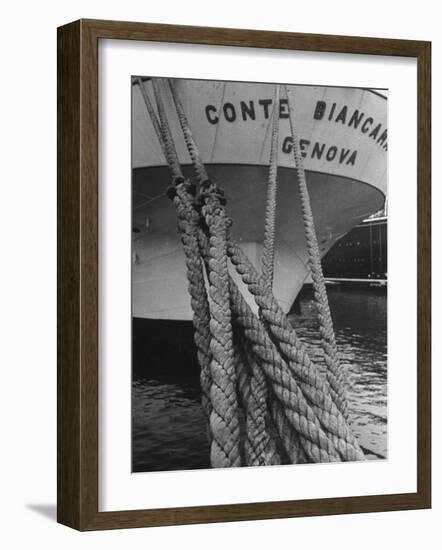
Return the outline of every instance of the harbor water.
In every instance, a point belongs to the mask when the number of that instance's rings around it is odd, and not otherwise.
[[[199,370],[192,338],[193,330],[190,322],[153,321],[134,318],[133,327],[132,438],[132,467],[134,472],[210,468],[206,423],[200,403]],[[341,361],[348,374],[349,384],[349,405],[351,426],[369,460],[387,459],[387,288],[356,288],[337,285],[328,287],[329,299]],[[298,334],[306,344],[312,357],[322,365],[322,358],[315,307],[311,290],[305,286],[290,314],[290,319]]]

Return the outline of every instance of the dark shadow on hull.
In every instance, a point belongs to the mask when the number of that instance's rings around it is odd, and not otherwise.
[[[133,318],[133,379],[143,378],[154,379],[159,381],[177,383],[189,383],[194,384],[198,382],[200,373],[193,336],[193,325],[191,321],[152,320],[148,319]]]

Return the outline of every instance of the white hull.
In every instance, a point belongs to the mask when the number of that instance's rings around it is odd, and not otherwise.
[[[386,189],[387,158],[385,140],[379,141],[386,126],[386,100],[368,91],[295,86],[298,132],[303,142],[307,180],[322,255],[343,235],[365,218],[383,206]],[[264,107],[258,112],[259,102],[273,98],[274,87],[269,85],[233,84],[179,81],[179,92],[210,177],[225,190],[228,212],[233,220],[233,234],[256,267],[260,266],[264,226],[264,216],[270,137],[271,105],[268,118]],[[170,177],[145,110],[138,87],[134,85],[133,186],[133,264],[132,268],[133,316],[142,318],[188,320],[192,316],[188,292],[184,258],[176,228],[175,212],[172,203],[165,195]],[[309,273],[302,220],[290,146],[288,121],[281,104],[276,247],[274,294],[285,311],[289,310]],[[180,159],[186,172],[192,172],[168,90],[164,85],[164,96]],[[347,125],[354,110],[364,114],[357,128]],[[254,120],[244,112],[245,120],[241,114],[241,102],[254,107]],[[363,133],[360,126],[368,119],[366,126],[372,128]],[[318,100],[325,108],[321,118]],[[380,125],[377,136],[368,136]],[[334,102],[334,115],[328,120]]]

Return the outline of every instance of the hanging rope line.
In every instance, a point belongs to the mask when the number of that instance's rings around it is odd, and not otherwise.
[[[169,85],[175,105],[180,124],[189,155],[191,158],[198,180],[201,185],[209,179],[206,169],[201,159],[189,124],[182,104],[179,98],[174,81],[169,80]]]
[[[273,282],[275,247],[276,204],[277,192],[277,172],[278,150],[279,124],[279,105],[280,87],[278,84],[275,88],[274,105],[272,119],[272,128],[271,143],[266,207],[262,263],[262,274],[265,286],[271,291]]]
[[[279,86],[275,90],[270,151],[262,273],[258,272],[234,239],[230,230],[232,222],[226,213],[224,193],[208,178],[174,81],[161,88],[159,80],[152,81],[158,115],[158,119],[152,104],[148,110],[172,175],[173,182],[167,193],[174,203],[185,256],[201,376],[204,409],[208,417],[212,440],[210,453],[212,466],[266,465],[284,462],[331,462],[363,459],[364,455],[346,420],[345,392],[341,388],[342,372],[335,360],[335,343],[326,294],[322,294],[318,271],[322,275],[310,204],[296,138],[293,112],[289,100],[290,120],[294,146],[294,156],[310,261],[315,271],[315,297],[318,303],[321,337],[326,340],[324,347],[327,369],[326,379],[310,358],[306,348],[272,294],[274,264],[279,118]],[[161,92],[167,93],[167,88],[171,93],[186,146],[196,174],[197,186],[183,178]],[[258,316],[254,313],[229,273],[229,266],[237,272],[258,306]],[[144,89],[145,103],[151,102]]]
[[[261,372],[256,367],[251,369],[249,381],[249,398],[246,404],[250,405],[246,409],[246,432],[248,445],[245,452],[250,456],[251,463],[255,465],[259,464],[274,463],[278,460],[273,452],[263,452],[267,445],[263,444],[257,449],[258,442],[268,442],[269,438],[266,428],[266,420],[267,386]],[[185,141],[191,159],[200,185],[202,213],[207,212],[208,202],[214,198],[221,206],[225,206],[224,193],[209,180],[192,133],[183,107],[173,82],[169,81],[169,84]],[[225,263],[223,267],[223,276],[228,278],[226,250],[222,252]],[[230,221],[224,214],[226,232],[222,239],[227,238],[227,232]],[[206,222],[210,233],[210,217]],[[243,345],[243,351],[247,352],[247,347]],[[209,273],[213,266],[209,264]]]
[[[166,154],[167,154],[165,146],[161,127],[156,115],[155,110],[148,95],[147,91],[143,82],[140,77],[136,77],[136,81],[139,87],[149,116],[164,156],[166,158]]]
[[[312,405],[321,423],[335,443],[344,460],[359,460],[363,455],[344,418],[331,397],[328,386],[323,379],[321,374],[309,357],[306,346],[298,338],[294,329],[271,293],[267,291],[254,267],[242,250],[236,243],[230,240],[227,252],[232,262],[249,291],[253,295],[270,334],[277,343],[282,354],[288,360],[290,369],[301,387],[304,395]]]
[[[247,399],[245,403],[246,421],[246,430],[245,451],[246,463],[251,466],[257,466],[275,464],[280,464],[280,458],[277,452],[270,435],[267,424],[267,388],[265,375],[254,355],[249,345],[244,338],[241,339],[242,355],[244,358],[243,365],[247,365],[250,372],[247,381]]]
[[[165,133],[170,134],[163,107],[162,111],[163,125],[158,120],[154,108],[142,81],[138,78],[138,84],[140,88],[152,123],[168,164],[173,180],[173,186],[168,190],[176,209],[178,230],[181,237],[184,252],[186,259],[187,274],[193,314],[194,336],[198,359],[201,369],[200,381],[202,390],[202,405],[207,418],[211,416],[212,408],[210,394],[211,382],[210,365],[212,357],[210,349],[211,334],[209,329],[210,313],[202,265],[199,253],[198,234],[196,228],[199,221],[199,215],[189,205],[190,197],[195,188],[185,182],[180,168],[175,148],[170,146],[170,139],[167,151]],[[155,96],[160,94],[157,86]]]
[[[210,426],[213,439],[211,446],[211,462],[214,467],[240,466],[241,462],[240,449],[240,431],[238,417],[238,403],[237,399],[235,359],[229,300],[226,245],[227,225],[227,218],[222,204],[224,200],[221,194],[215,192],[205,193],[201,192],[203,198],[201,212],[205,219],[209,235],[209,262],[211,269],[208,275],[209,287],[210,330],[211,336],[210,344],[211,358],[210,369],[211,379],[210,396],[212,408],[210,415]],[[167,117],[162,100],[158,101],[159,93],[159,82],[153,83],[161,123],[167,135],[171,135]],[[187,143],[194,142],[190,129],[184,135]],[[207,179],[205,185],[206,190],[210,187],[210,183]],[[183,113],[182,107],[178,102],[177,112],[180,106]]]
[[[322,346],[327,370],[327,378],[333,398],[342,414],[347,418],[347,380],[339,359],[328,301],[321,263],[320,255],[306,180],[298,137],[296,132],[294,91],[285,86],[289,109],[289,117],[293,148],[296,176],[300,198],[308,253],[309,265],[311,271],[315,298],[315,304],[317,308]]]

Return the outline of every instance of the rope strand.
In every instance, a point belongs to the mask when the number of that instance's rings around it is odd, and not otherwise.
[[[275,244],[276,208],[277,186],[278,136],[279,138],[279,102],[280,88],[278,84],[275,88],[275,93],[272,124],[272,129],[269,172],[267,194],[265,221],[265,226],[262,261],[262,275],[265,286],[271,291],[273,284]]]
[[[296,129],[293,94],[286,85],[287,102],[288,100],[290,126],[293,143],[293,151],[295,163],[295,169],[301,203],[308,254],[309,264],[312,276],[315,299],[320,327],[321,343],[327,368],[326,374],[332,396],[337,406],[346,419],[348,414],[347,395],[347,381],[339,359],[325,284],[311,206],[307,186],[300,147]]]

